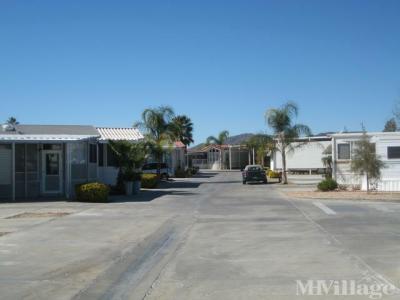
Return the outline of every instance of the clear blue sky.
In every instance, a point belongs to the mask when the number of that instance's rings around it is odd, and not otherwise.
[[[314,132],[342,130],[345,125],[349,130],[358,130],[362,121],[369,130],[382,130],[385,120],[390,117],[394,102],[400,98],[400,1],[347,1],[309,1],[215,1],[67,1],[1,0],[0,8],[0,121],[13,115],[22,123],[65,124],[91,124],[101,126],[131,126],[144,108],[165,104],[173,106],[177,114],[188,114],[195,123],[195,142],[201,142],[209,135],[227,128],[232,134],[266,131],[263,113],[267,108],[277,106],[289,99],[297,102],[300,107],[299,121],[310,126]]]

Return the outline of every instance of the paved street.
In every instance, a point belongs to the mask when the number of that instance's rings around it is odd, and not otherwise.
[[[328,201],[288,199],[280,192],[285,188],[277,184],[259,185],[242,185],[239,172],[203,172],[195,178],[178,180],[155,191],[145,191],[133,202],[122,197],[110,204],[97,204],[65,202],[17,203],[0,204],[0,298],[5,299],[244,299],[314,299],[319,297],[298,295],[296,280],[337,280],[376,281],[382,284],[400,285],[400,204],[333,200]],[[337,296],[329,295],[318,299],[369,299],[365,296]],[[381,299],[400,299],[398,294]]]

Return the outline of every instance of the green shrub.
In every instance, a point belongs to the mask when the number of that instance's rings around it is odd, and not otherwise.
[[[91,183],[87,183],[81,184],[76,185],[75,190],[76,196],[76,200],[84,202],[108,202],[109,188],[107,185],[101,183],[95,182]]]
[[[155,174],[142,174],[141,183],[141,187],[144,188],[154,188],[157,186],[159,179],[158,181],[158,176]]]
[[[318,184],[318,190],[323,191],[331,191],[337,189],[338,185],[336,181],[332,179],[326,179],[322,181]]]
[[[268,173],[267,172],[269,178],[279,178],[281,177],[280,172],[272,171],[274,170],[269,170]]]

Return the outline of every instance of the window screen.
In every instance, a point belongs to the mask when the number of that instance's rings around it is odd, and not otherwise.
[[[86,143],[75,143],[71,144],[71,176],[72,180],[77,179],[86,179],[88,174],[87,167],[87,148]]]
[[[99,166],[104,166],[104,146],[103,144],[99,144],[98,147],[99,158],[98,163]]]
[[[117,161],[116,155],[112,149],[112,148],[107,145],[107,166],[111,166],[116,167],[118,166]]]
[[[347,144],[338,144],[338,159],[350,159],[350,144],[346,143]]]
[[[89,150],[90,151],[89,154],[89,162],[92,163],[97,163],[97,145],[95,144],[90,144],[89,147],[90,147]]]

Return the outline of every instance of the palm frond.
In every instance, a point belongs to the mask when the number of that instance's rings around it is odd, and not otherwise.
[[[225,131],[220,132],[218,136],[218,140],[219,140],[218,144],[220,145],[224,144],[229,137],[229,132],[227,130],[223,130]]]
[[[206,145],[214,144],[218,144],[219,142],[218,138],[217,138],[213,136],[209,136],[206,140]]]
[[[282,112],[291,118],[296,117],[297,117],[298,113],[298,106],[295,102],[291,101],[289,101],[283,105],[281,111],[282,109]]]

